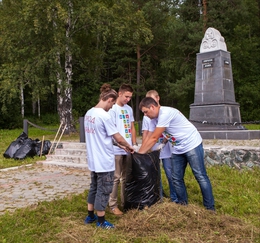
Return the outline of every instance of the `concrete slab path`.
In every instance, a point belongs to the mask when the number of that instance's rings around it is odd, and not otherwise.
[[[43,166],[39,164],[5,169],[0,170],[0,214],[3,214],[7,211],[12,212],[19,208],[35,205],[39,202],[44,201],[51,201],[55,199],[60,199],[72,194],[80,194],[89,189],[90,181],[90,172],[86,169],[78,169],[66,167],[50,166]]]

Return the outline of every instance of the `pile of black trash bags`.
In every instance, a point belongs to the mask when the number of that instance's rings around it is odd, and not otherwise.
[[[43,155],[49,154],[48,153],[51,147],[51,142],[48,140],[43,141],[43,142],[38,139],[32,140],[30,137],[29,139],[26,133],[22,132],[20,136],[14,141],[12,142],[4,153],[3,156],[6,158],[12,158],[20,160],[24,159],[27,157],[31,157]]]

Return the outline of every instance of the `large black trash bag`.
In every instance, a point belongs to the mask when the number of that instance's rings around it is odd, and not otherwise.
[[[161,151],[157,150],[147,154],[143,154],[135,153],[131,155],[132,159],[131,163],[127,164],[126,178],[125,195],[125,201],[124,210],[126,211],[130,209],[139,209],[141,210],[146,207],[149,207],[154,204],[160,200],[160,164],[159,155]]]
[[[25,140],[22,146],[18,149],[14,155],[14,159],[18,159],[21,160],[26,158],[27,157],[34,157],[36,154],[36,149],[35,151],[36,144],[35,140],[29,138]]]
[[[28,137],[26,133],[24,132],[22,132],[18,138],[10,144],[8,148],[6,150],[3,155],[6,158],[14,158],[14,155],[17,151],[24,143],[25,140],[29,138]]]
[[[43,155],[47,155],[48,154],[51,147],[51,142],[49,140],[45,140],[42,142],[43,141],[37,140],[36,143],[36,148],[35,146],[36,154],[39,156]],[[42,148],[42,152],[41,150]],[[43,146],[42,144],[43,143]]]

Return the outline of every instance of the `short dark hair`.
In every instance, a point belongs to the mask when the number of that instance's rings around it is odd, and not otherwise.
[[[125,83],[121,85],[119,89],[119,92],[129,92],[133,93],[133,89],[131,85],[127,84],[126,85]]]
[[[153,105],[155,105],[153,106],[158,107],[158,103],[152,98],[150,97],[146,97],[144,98],[143,98],[139,104],[139,108],[141,111],[143,107],[150,108],[152,104]]]

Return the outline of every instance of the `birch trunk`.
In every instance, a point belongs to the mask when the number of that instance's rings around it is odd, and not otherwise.
[[[40,104],[40,99],[38,95],[38,103],[37,101],[38,105],[38,115],[39,119],[41,115],[41,111],[40,107],[41,109]]]
[[[69,134],[75,132],[76,132],[75,126],[73,125],[72,104],[72,91],[71,82],[73,73],[72,70],[72,56],[70,48],[71,36],[71,32],[73,28],[72,22],[72,18],[73,6],[71,1],[69,1],[69,5],[68,16],[66,26],[66,39],[65,60],[65,64],[64,62],[65,68],[65,76],[64,81],[61,77],[60,73],[57,73],[58,86],[57,91],[58,107],[58,111],[60,119],[60,121],[63,125],[62,124],[63,129],[66,123],[66,127],[65,134]],[[60,54],[59,53],[57,54],[58,58],[58,63],[61,68]]]
[[[34,101],[32,101],[32,112],[34,116],[36,112],[36,102]]]
[[[24,95],[23,86],[21,82],[20,85],[20,93],[21,107],[21,115],[23,119],[24,117]]]

